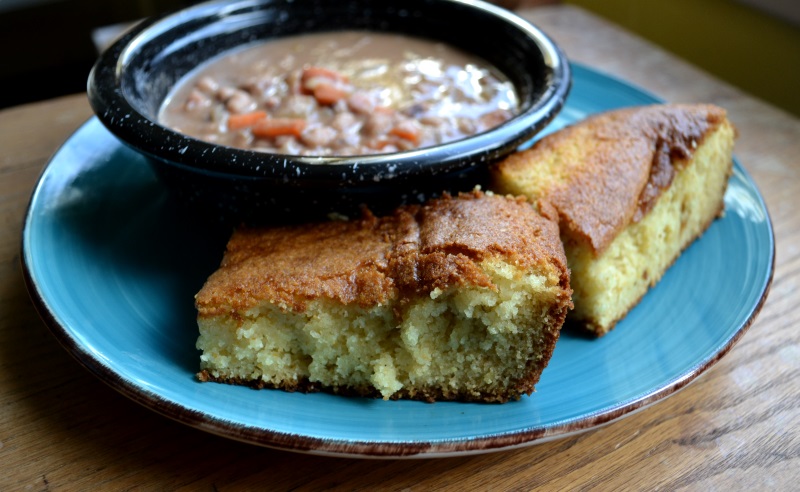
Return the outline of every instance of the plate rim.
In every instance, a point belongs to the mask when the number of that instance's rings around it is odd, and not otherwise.
[[[710,356],[644,395],[616,403],[612,406],[559,423],[513,430],[505,433],[456,439],[400,441],[383,441],[331,439],[284,432],[252,425],[236,423],[183,406],[145,388],[139,387],[96,358],[79,343],[59,321],[50,304],[43,296],[37,281],[31,272],[28,243],[34,203],[42,190],[42,184],[53,161],[71,141],[76,134],[84,130],[98,117],[92,116],[71,133],[49,158],[36,181],[25,211],[20,244],[20,263],[27,292],[38,314],[59,343],[75,360],[92,374],[116,391],[145,407],[175,421],[218,436],[274,449],[328,456],[359,458],[424,458],[462,456],[515,449],[564,438],[604,426],[640,411],[680,391],[704,374],[732,349],[748,330],[762,309],[770,291],[774,277],[776,252],[774,226],[763,196],[750,175],[734,155],[734,167],[752,187],[764,212],[769,242],[769,269],[758,300],[750,309],[746,318]],[[639,95],[653,99],[653,103],[664,103],[660,98],[623,80],[588,66],[572,62],[577,71],[603,78]]]

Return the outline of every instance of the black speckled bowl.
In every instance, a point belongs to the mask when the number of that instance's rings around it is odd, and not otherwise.
[[[97,117],[120,140],[148,157],[160,177],[184,202],[208,215],[234,221],[265,222],[324,215],[333,212],[352,214],[362,203],[379,212],[402,203],[415,202],[445,191],[469,190],[481,182],[488,163],[504,156],[535,135],[560,111],[570,87],[570,69],[562,51],[539,29],[506,10],[477,0],[244,0],[205,2],[178,12],[142,22],[101,55],[88,78],[88,96]],[[517,88],[522,110],[516,117],[487,132],[433,147],[382,155],[347,157],[305,157],[264,153],[211,144],[173,131],[156,123],[157,112],[168,93],[184,75],[207,60],[241,45],[283,36],[346,29],[398,32],[442,41],[482,57],[507,75]]]

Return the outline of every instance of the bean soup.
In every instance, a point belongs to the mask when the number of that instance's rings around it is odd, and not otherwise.
[[[482,60],[443,43],[397,34],[349,31],[305,35],[268,41],[224,54],[193,71],[172,91],[159,112],[159,121],[166,126],[203,140],[228,146],[292,155],[356,155],[386,153],[426,147],[459,139],[488,130],[511,118],[518,110],[518,100],[512,83],[499,72]]]

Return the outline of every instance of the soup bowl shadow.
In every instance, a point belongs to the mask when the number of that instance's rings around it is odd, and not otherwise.
[[[145,156],[163,182],[188,208],[215,221],[269,223],[321,218],[333,213],[353,215],[364,205],[381,214],[400,204],[419,202],[446,192],[455,193],[485,183],[487,167],[534,137],[560,112],[569,91],[572,76],[564,53],[543,31],[509,11],[484,2],[467,0],[344,0],[338,3],[324,0],[240,0],[201,3],[177,12],[146,20],[131,29],[99,57],[90,74],[87,87],[89,100],[98,119],[122,142]],[[514,84],[521,107],[513,118],[485,132],[436,146],[386,154],[355,156],[295,156],[228,147],[193,138],[159,124],[158,112],[170,92],[192,69],[230,50],[279,37],[342,30],[358,30],[398,33],[443,42],[477,56],[494,66]]]

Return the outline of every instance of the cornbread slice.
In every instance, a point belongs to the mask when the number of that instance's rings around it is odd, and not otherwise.
[[[549,360],[571,302],[568,272],[556,222],[539,214],[526,200],[476,192],[432,200],[425,204],[402,207],[389,216],[379,218],[367,213],[360,219],[275,228],[239,229],[232,235],[219,270],[212,274],[196,297],[200,335],[196,346],[202,350],[200,380],[291,390],[322,391],[393,399],[450,400],[502,402],[530,394]]]
[[[547,202],[557,210],[562,238],[571,272],[574,308],[567,320],[584,326],[598,335],[605,334],[638,303],[650,287],[654,286],[686,247],[704,232],[713,220],[723,212],[723,198],[732,169],[732,150],[736,132],[723,109],[710,105],[655,105],[619,110],[591,117],[545,137],[528,150],[512,155],[493,168],[493,189],[498,192],[524,195],[533,201]]]

